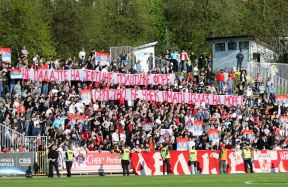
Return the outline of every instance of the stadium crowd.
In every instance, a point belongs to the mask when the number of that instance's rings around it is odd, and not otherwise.
[[[248,84],[246,70],[241,68],[240,72],[224,68],[218,72],[214,72],[212,59],[203,55],[198,56],[192,53],[171,51],[154,60],[148,58],[149,69],[150,73],[176,73],[177,77],[174,84],[168,85],[131,86],[119,85],[108,82],[82,82],[78,81],[62,82],[42,82],[11,79],[9,75],[10,68],[4,68],[0,57],[0,123],[20,133],[30,136],[48,136],[48,143],[63,146],[69,142],[74,144],[74,153],[76,157],[84,151],[106,150],[113,151],[126,144],[130,145],[133,150],[160,150],[164,143],[169,145],[171,149],[176,149],[176,137],[187,137],[189,147],[195,146],[199,150],[214,150],[219,149],[221,143],[225,144],[227,149],[233,149],[248,144],[257,149],[288,149],[288,142],[285,135],[285,125],[279,116],[287,116],[287,105],[275,101],[275,89],[270,80],[262,80],[259,74],[255,79],[255,85]],[[209,105],[205,104],[198,105],[149,102],[140,100],[132,101],[116,100],[92,102],[86,106],[79,96],[79,90],[84,89],[125,88],[125,87],[151,90],[186,91],[193,93],[207,93],[223,95],[241,95],[244,99],[244,105],[232,107],[221,105]],[[24,48],[16,64],[16,68],[37,68],[44,67],[50,69],[91,69],[104,72],[109,71],[134,74],[140,72],[139,62],[132,64],[127,61],[128,54],[122,53],[119,57],[119,62],[111,62],[111,65],[103,65],[99,62],[95,62],[94,51],[89,54],[82,50],[79,54],[79,61],[75,61],[70,58],[66,60],[51,59],[44,61],[37,55],[30,60],[28,50]],[[190,130],[191,120],[203,120],[203,134],[195,137]],[[219,141],[210,141],[207,134],[210,129],[216,129],[220,135]],[[85,115],[85,120],[70,120],[69,115]],[[243,130],[253,130],[254,136],[243,136]],[[172,129],[173,133],[161,135],[161,129]],[[143,123],[152,123],[154,127],[146,129],[142,128]],[[2,151],[9,151],[9,147],[2,147]]]

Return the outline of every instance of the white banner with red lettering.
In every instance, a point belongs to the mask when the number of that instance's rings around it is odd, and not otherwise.
[[[81,173],[98,172],[102,173],[109,172],[122,172],[121,161],[121,155],[118,153],[113,153],[106,151],[101,152],[95,151],[90,151],[85,154],[79,155],[77,155],[77,156],[73,162],[72,169],[72,173]],[[59,158],[59,169],[61,173],[66,173],[66,166],[65,162],[64,155]]]
[[[93,100],[96,101],[118,100],[122,99],[126,100],[135,101],[136,99],[140,99],[146,101],[164,102],[173,103],[201,104],[203,103],[211,105],[217,105],[222,104],[228,106],[237,106],[243,104],[243,96],[225,95],[199,94],[190,93],[186,92],[173,92],[169,91],[147,90],[125,89],[105,89],[99,90],[93,89],[92,92]]]
[[[288,172],[288,150],[282,151],[270,151],[265,150],[261,151],[253,151],[253,157],[252,161],[255,173],[280,172]],[[131,153],[131,159],[132,163],[135,174],[140,175],[162,175],[163,167],[163,162],[161,158],[160,152],[154,151],[152,152]],[[203,174],[219,174],[219,151],[199,150],[197,155],[198,163],[198,171]],[[172,150],[174,151],[170,151],[170,164],[171,172],[175,175],[190,175],[190,169],[188,165],[189,157],[188,151],[176,151]],[[242,156],[242,152],[240,149],[239,151],[229,150],[227,157],[227,173],[245,173],[244,162]]]
[[[169,84],[174,84],[175,74],[150,74],[146,73],[134,74],[125,74],[109,72],[98,72],[94,70],[80,69],[61,70],[45,69],[21,69],[22,73],[22,79],[28,80],[41,81],[48,81],[46,82],[55,81],[88,81],[101,82],[103,81],[111,83],[126,85],[155,85],[162,84],[160,85]]]

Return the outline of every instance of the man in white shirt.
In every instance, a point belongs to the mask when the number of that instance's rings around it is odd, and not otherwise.
[[[119,134],[116,132],[115,131],[112,135],[112,142],[114,142],[118,143],[119,141]]]
[[[246,93],[247,97],[248,98],[253,97],[253,92],[252,88],[248,87],[247,90],[247,95]]]
[[[23,57],[27,57],[29,52],[28,51],[24,45],[23,48],[21,51],[21,56]]]
[[[85,105],[84,105],[82,100],[81,100],[73,106],[75,107],[73,108],[77,109],[78,112],[82,114],[83,114],[85,109]]]
[[[79,53],[79,59],[85,59],[86,55],[85,49],[83,47],[82,49]]]

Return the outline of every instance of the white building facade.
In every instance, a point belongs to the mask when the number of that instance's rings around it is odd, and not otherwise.
[[[238,54],[241,48],[244,56],[244,59],[242,63],[242,67],[246,69],[248,61],[252,61],[262,63],[272,63],[275,56],[275,53],[267,43],[255,37],[251,36],[230,36],[228,37],[217,37],[205,38],[211,45],[212,54],[213,58],[213,69],[218,70],[227,68],[228,69],[232,69],[232,68],[236,69],[237,63],[236,55]]]

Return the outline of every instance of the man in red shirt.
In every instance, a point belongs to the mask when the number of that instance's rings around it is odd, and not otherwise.
[[[222,68],[219,73],[218,73],[216,77],[218,84],[218,93],[222,92],[222,89],[224,85],[224,74]]]

